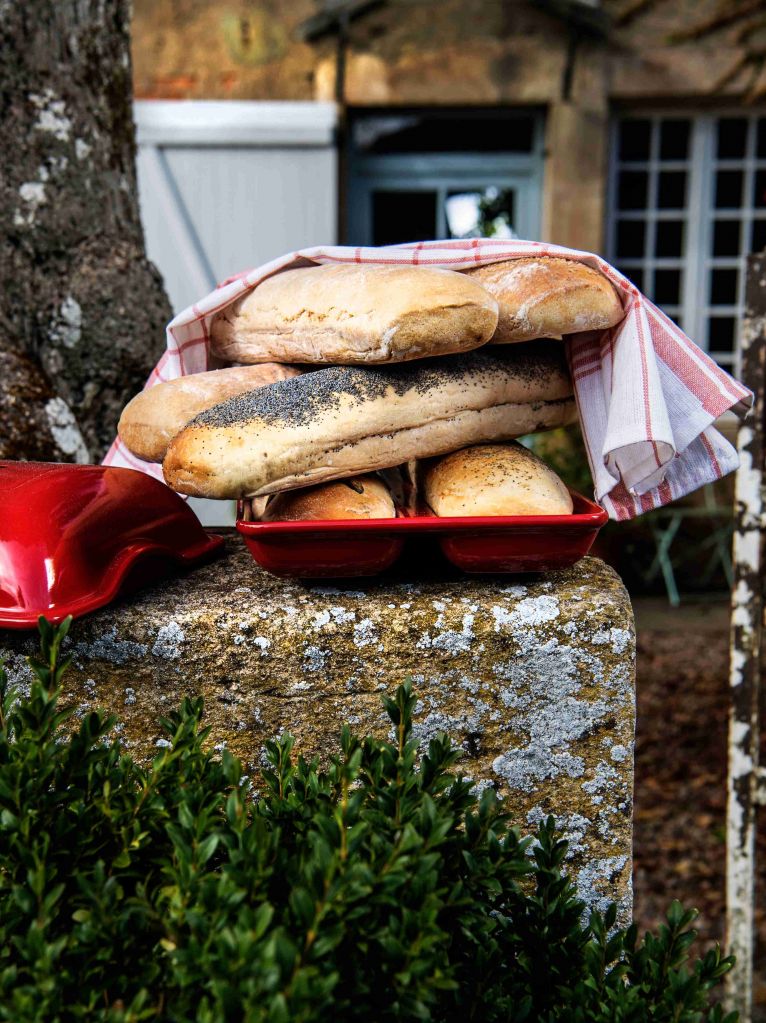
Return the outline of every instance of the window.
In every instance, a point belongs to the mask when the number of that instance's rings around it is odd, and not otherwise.
[[[689,116],[668,113],[622,116],[615,124],[612,145],[608,258],[720,363],[736,369],[741,314],[744,306],[744,270],[746,254],[766,246],[766,114]]]
[[[539,236],[543,156],[542,151],[542,118],[534,112],[507,110],[432,110],[420,111],[351,111],[348,156],[346,239],[351,244],[382,245],[433,238],[460,238],[481,236],[534,238]]]

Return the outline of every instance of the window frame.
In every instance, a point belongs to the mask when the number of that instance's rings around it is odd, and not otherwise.
[[[540,108],[508,108],[508,113],[525,115],[532,121],[532,146],[528,152],[510,151],[472,154],[455,152],[376,154],[368,155],[357,151],[350,145],[346,162],[346,242],[356,244],[372,244],[371,200],[374,191],[434,191],[437,195],[437,237],[448,237],[444,199],[449,192],[459,190],[471,191],[487,187],[512,188],[517,194],[515,230],[523,238],[540,238],[545,162],[545,114]],[[381,116],[381,110],[362,108],[351,111],[354,118]],[[481,111],[490,120],[494,117],[499,128],[505,109],[489,108]],[[445,109],[438,112],[443,119],[465,111]],[[430,108],[406,109],[410,112],[431,114]]]
[[[740,362],[741,320],[744,307],[745,267],[753,221],[757,219],[766,221],[766,209],[753,206],[753,192],[756,169],[766,169],[766,157],[756,157],[756,129],[749,127],[744,158],[718,159],[716,149],[718,120],[730,118],[745,119],[750,125],[766,115],[764,107],[745,110],[729,107],[705,111],[674,107],[639,107],[614,110],[610,125],[606,239],[607,259],[624,268],[629,277],[631,268],[640,266],[644,271],[680,266],[682,275],[679,305],[669,307],[669,316],[681,316],[684,331],[716,360],[738,372]],[[633,166],[649,172],[649,194],[643,210],[621,211],[617,208],[618,172]],[[649,119],[651,127],[649,160],[621,161],[619,155],[619,134],[621,121],[635,119]],[[676,118],[690,121],[689,157],[683,161],[660,160],[658,150],[659,122]],[[656,191],[659,171],[670,171],[681,168],[688,174],[685,208],[663,212],[658,208]],[[617,220],[636,220],[646,222],[648,234],[642,258],[617,258]],[[657,221],[684,219],[685,237],[680,257],[659,258],[653,255]],[[734,168],[743,173],[743,191],[740,207],[714,209],[715,172]],[[715,220],[739,221],[740,225],[740,256],[716,256],[711,252]],[[711,272],[715,269],[735,269],[739,271],[735,304],[710,305]],[[709,320],[715,316],[734,316],[736,323],[732,353],[709,349]]]

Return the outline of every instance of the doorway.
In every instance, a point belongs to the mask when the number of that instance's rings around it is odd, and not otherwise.
[[[346,241],[353,245],[384,245],[438,238],[466,238],[484,236],[537,239],[540,231],[543,161],[543,119],[541,113],[494,110],[350,111],[346,198]]]

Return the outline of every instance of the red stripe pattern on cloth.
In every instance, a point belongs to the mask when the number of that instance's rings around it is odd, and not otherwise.
[[[228,278],[218,288],[175,317],[167,327],[167,349],[147,381],[146,387],[208,369],[209,331],[213,316],[271,275],[294,267],[337,263],[432,266],[458,270],[503,260],[537,256],[554,256],[580,262],[602,272],[615,287],[626,313],[620,323],[610,330],[570,335],[566,341],[580,420],[593,478],[596,499],[615,520],[625,520],[662,506],[732,471],[737,465],[736,451],[713,427],[715,420],[729,409],[742,416],[752,404],[753,395],[705,354],[628,280],[598,255],[540,242],[498,239],[472,239],[418,242],[380,248],[321,246],[300,250]],[[140,461],[117,439],[103,462],[135,468],[161,479],[161,467]]]

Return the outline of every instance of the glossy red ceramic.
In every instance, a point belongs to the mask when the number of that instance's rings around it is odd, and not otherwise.
[[[374,575],[393,565],[402,553],[406,542],[430,537],[436,540],[447,559],[466,573],[518,573],[547,571],[567,567],[587,554],[599,530],[607,520],[607,513],[597,505],[578,494],[573,494],[574,513],[570,515],[439,518],[431,515],[373,520],[353,520],[251,522],[238,519],[237,527],[256,562],[274,575],[306,578],[329,577],[342,578]]]
[[[0,628],[33,628],[41,614],[56,622],[70,614],[78,616],[109,603],[121,590],[134,589],[167,573],[174,566],[191,564],[214,553],[222,544],[222,538],[206,534],[193,512],[177,494],[155,479],[134,470],[112,467],[0,461]]]

